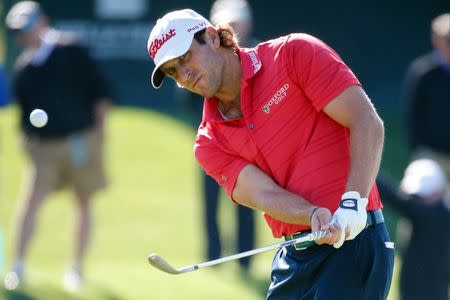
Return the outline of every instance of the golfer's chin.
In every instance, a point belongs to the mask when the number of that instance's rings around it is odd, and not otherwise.
[[[202,86],[198,86],[191,90],[192,92],[197,94],[205,98],[213,98],[216,93],[217,92],[213,89],[209,89]]]

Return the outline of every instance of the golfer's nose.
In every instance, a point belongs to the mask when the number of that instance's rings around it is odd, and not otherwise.
[[[179,68],[180,76],[180,80],[183,85],[187,86],[192,80],[192,72],[188,67],[184,66],[180,66]]]

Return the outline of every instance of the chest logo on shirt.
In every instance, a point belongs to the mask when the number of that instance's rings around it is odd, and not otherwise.
[[[290,84],[286,83],[273,95],[269,101],[262,106],[262,111],[267,114],[271,113],[270,112],[270,107],[279,103],[287,96],[287,90],[289,89],[289,85]]]

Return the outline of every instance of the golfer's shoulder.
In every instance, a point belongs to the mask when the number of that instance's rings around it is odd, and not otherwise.
[[[289,33],[291,34],[284,35],[277,38],[266,41],[261,43],[256,46],[258,53],[263,56],[265,54],[270,55],[274,55],[284,53],[287,55],[296,55],[300,52],[306,55],[309,53],[312,54],[323,49],[328,49],[329,47],[319,38],[306,33]]]
[[[325,44],[321,39],[315,36],[311,35],[307,33],[289,33],[289,34],[281,36],[277,38],[269,40],[265,43],[267,43],[271,45],[280,45],[284,46],[297,45],[320,45]]]

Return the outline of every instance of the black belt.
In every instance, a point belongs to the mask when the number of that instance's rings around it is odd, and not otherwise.
[[[369,227],[370,226],[379,224],[384,222],[384,218],[383,213],[381,209],[375,209],[377,210],[373,210],[367,211],[367,223],[365,228]]]
[[[369,227],[370,226],[379,224],[384,222],[384,217],[381,209],[377,209],[375,210],[367,211],[367,223],[365,228]],[[313,241],[308,241],[306,242],[299,243],[292,245],[294,246],[296,250],[303,250],[315,245],[318,245]],[[284,238],[286,241],[298,238],[306,235],[312,231],[309,230],[307,231],[303,231],[295,233],[291,235],[284,235]]]

